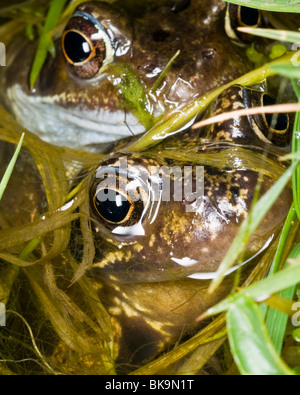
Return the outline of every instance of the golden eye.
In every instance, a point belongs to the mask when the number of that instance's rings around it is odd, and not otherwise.
[[[66,26],[62,36],[62,48],[65,59],[72,74],[82,79],[91,79],[96,77],[104,71],[106,66],[114,61],[114,51],[108,34],[97,19],[86,12],[79,10],[75,12]]]
[[[127,197],[123,195],[120,191],[108,188],[101,188],[96,191],[93,197],[93,207],[96,213],[104,220],[111,224],[121,224],[128,221],[132,212],[134,208],[133,202]]]
[[[262,141],[270,143],[270,142],[278,146],[285,146],[288,144],[289,136],[289,127],[290,123],[288,114],[284,113],[265,113],[261,114],[256,114],[248,117],[252,128],[256,134]],[[276,99],[268,94],[253,90],[247,89],[245,87],[244,91],[245,107],[253,107],[268,106],[277,104]]]
[[[234,4],[228,4],[227,7],[225,19],[225,30],[229,38],[231,38],[236,44],[241,46],[253,41],[253,36],[239,32],[237,29],[239,27],[257,27],[261,25],[262,19],[261,15],[261,11],[256,9],[243,6],[239,6]]]
[[[90,190],[90,203],[93,216],[99,223],[116,234],[118,233],[117,229],[122,232],[122,235],[128,236],[133,235],[130,230],[135,225],[144,221],[147,209],[147,205],[149,201],[149,194],[147,186],[144,182],[135,175],[125,172],[120,171],[117,167],[102,165],[96,172],[96,176]]]

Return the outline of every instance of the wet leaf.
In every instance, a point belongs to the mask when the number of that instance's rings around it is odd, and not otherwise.
[[[258,299],[262,301],[268,298],[273,294],[281,291],[291,286],[300,282],[300,258],[291,265],[270,277],[265,278],[254,284],[250,286],[244,288],[237,293],[231,295],[226,298],[214,306],[208,309],[206,313],[199,317],[199,320],[203,318],[223,312],[229,309],[230,305],[237,299],[241,296],[245,296],[250,297],[254,299]]]
[[[277,353],[280,354],[282,347],[287,322],[288,318],[288,315],[281,312],[274,308],[270,308],[267,315],[266,322],[266,326],[271,339],[274,345],[274,347]],[[296,283],[290,287],[280,292],[278,296],[291,300],[295,292]],[[299,255],[300,251],[300,244],[298,244],[292,251],[289,256],[289,258],[295,258]]]
[[[292,370],[288,368],[275,351],[263,321],[263,319],[257,304],[250,298],[240,295],[230,306],[227,315],[227,320],[228,336],[232,354],[240,372],[243,374],[270,375],[291,375],[295,374]]]

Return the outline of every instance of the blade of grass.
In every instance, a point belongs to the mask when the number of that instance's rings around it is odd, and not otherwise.
[[[270,11],[287,12],[299,13],[300,11],[299,1],[297,0],[268,0],[264,1],[258,0],[247,0],[247,2],[244,1],[246,0],[225,0],[231,3],[236,4],[253,8]]]
[[[288,318],[288,315],[281,312],[273,308],[269,308],[266,320],[266,326],[271,339],[275,349],[278,354],[280,354],[282,347],[287,322]],[[280,292],[279,296],[290,300],[292,299],[295,291],[296,283],[290,287]],[[289,256],[289,258],[296,258],[300,252],[300,244],[298,244],[292,251]]]
[[[13,156],[5,172],[0,184],[0,200],[1,200],[10,178],[14,168],[22,146],[25,134],[24,132],[20,139]],[[6,271],[5,285],[0,285],[0,289],[1,301],[2,303],[6,304],[8,300],[11,288],[11,287],[17,276],[20,268],[14,265]]]
[[[217,271],[216,277],[213,279],[208,292],[213,292],[222,281],[227,271],[236,261],[245,248],[251,235],[256,229],[269,210],[275,202],[285,187],[297,166],[299,162],[295,161],[277,181],[259,200],[251,209],[247,218],[243,222],[235,238]]]
[[[285,77],[299,79],[300,77],[300,68],[293,65],[287,65],[273,65],[271,68],[273,71]]]
[[[300,171],[297,167],[292,177],[293,191],[293,195],[296,212],[299,220],[300,218]],[[298,111],[295,116],[295,117],[292,140],[292,153],[294,154],[300,152],[300,112]],[[300,102],[300,90],[295,80],[292,80],[293,87],[298,99],[299,104]],[[292,160],[292,163],[295,163],[295,160]]]
[[[300,103],[288,103],[286,104],[281,104],[266,106],[249,108],[245,109],[237,110],[229,112],[225,112],[209,118],[198,122],[192,125],[192,129],[200,128],[209,125],[238,117],[255,114],[272,114],[282,112],[288,113],[291,112],[295,112],[300,110]]]
[[[295,261],[293,265],[290,265],[284,269],[270,277],[262,279],[254,284],[242,289],[238,292],[229,296],[214,306],[210,308],[196,320],[200,321],[205,318],[225,311],[229,309],[230,305],[238,298],[242,295],[258,300],[266,299],[273,294],[281,291],[300,282],[300,258],[298,257]]]
[[[14,154],[5,172],[0,184],[0,199],[1,201],[2,197],[7,185],[13,170],[20,151],[23,143],[24,137],[25,134],[23,133],[20,139]]]
[[[283,41],[291,43],[300,42],[300,33],[298,32],[291,31],[287,30],[283,30],[259,28],[243,27],[239,27],[238,30],[244,33],[245,33],[258,36],[276,40]],[[300,11],[300,6],[299,8],[299,13]]]
[[[53,46],[51,30],[53,30],[58,22],[63,9],[67,1],[68,0],[52,0],[49,9],[44,26],[43,26],[34,60],[30,75],[30,89],[33,89],[35,83],[46,59],[48,53],[51,48],[53,49]]]
[[[233,357],[241,374],[274,375],[291,375],[296,374],[280,359],[273,346],[263,321],[263,319],[257,304],[251,298],[241,295],[230,305],[226,316],[229,342]]]
[[[178,50],[169,61],[162,72],[161,72],[159,76],[149,91],[149,93],[154,93],[160,85],[162,82],[169,69],[173,63],[179,55],[180,54],[180,50]]]
[[[289,212],[284,224],[283,229],[282,229],[278,246],[275,257],[269,272],[269,275],[273,275],[275,273],[279,270],[285,247],[286,246],[288,237],[292,228],[293,223],[294,224],[297,217],[296,214],[294,204],[292,204],[292,205]]]

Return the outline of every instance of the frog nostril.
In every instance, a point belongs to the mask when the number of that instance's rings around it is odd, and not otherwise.
[[[206,49],[201,52],[201,56],[203,60],[209,60],[213,59],[213,58],[215,54],[215,49],[211,48],[207,49]]]
[[[191,0],[172,0],[170,3],[171,10],[176,13],[177,13],[181,12],[185,10],[190,6]]]

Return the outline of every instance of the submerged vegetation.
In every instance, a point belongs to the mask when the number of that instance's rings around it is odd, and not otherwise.
[[[82,260],[88,265],[93,256],[93,241],[89,235],[87,208],[83,198],[88,181],[84,180],[70,192],[71,186],[75,185],[77,169],[95,167],[104,155],[56,147],[44,142],[20,126],[4,109],[0,107],[0,139],[16,145],[25,132],[23,147],[30,151],[41,179],[47,200],[47,207],[42,217],[36,216],[31,223],[14,227],[6,226],[5,217],[0,213],[0,300],[7,310],[7,327],[0,327],[0,374],[80,374],[85,373],[112,374],[116,372],[112,342],[110,317],[102,305],[92,281],[84,275],[84,267],[80,269],[68,251],[71,223],[80,217],[86,237]],[[294,202],[279,234],[242,285],[238,281],[231,294],[200,317],[207,325],[193,336],[148,364],[131,373],[138,374],[196,373],[204,369],[215,374],[233,373],[250,374],[297,374],[300,369],[300,349],[298,332],[291,319],[297,312],[293,307],[300,297],[300,238],[299,234],[300,206],[299,134],[300,128],[300,116],[298,111],[294,120],[291,154],[285,155],[275,167],[267,158],[257,153],[250,154],[238,146],[217,157],[209,154],[199,156],[199,165],[212,164],[217,167],[223,167],[254,169],[277,180],[273,187],[255,204],[223,261],[209,291],[213,291],[221,283],[228,268],[242,256],[244,246],[285,186],[292,185]],[[173,134],[202,111],[228,86],[237,83],[245,86],[258,84],[267,78],[279,74],[293,79],[291,84],[300,103],[300,89],[297,81],[300,77],[300,67],[294,65],[296,51],[287,51],[283,56],[264,64],[229,84],[207,93],[176,113],[152,123],[147,118],[148,131],[138,140],[127,147],[130,152],[152,151],[159,141]],[[25,28],[29,37],[35,27],[40,31],[40,45],[32,72],[32,85],[50,47],[52,38],[59,34],[64,22],[82,0],[73,0],[57,15],[49,12],[44,25],[48,2],[38,2],[29,0],[22,3],[22,7],[12,5],[0,10],[0,16],[9,20],[0,27],[0,42]],[[270,0],[265,2],[249,0],[246,5],[273,11],[300,12],[298,1]],[[283,32],[258,29],[250,32],[286,43],[299,39],[300,34],[287,30]],[[164,157],[186,159],[192,154],[194,162],[198,160],[197,153],[187,150],[183,152],[166,151],[161,153]],[[56,9],[56,1],[52,0],[50,10]],[[127,100],[134,105],[131,95]],[[243,4],[242,0],[231,2]]]

